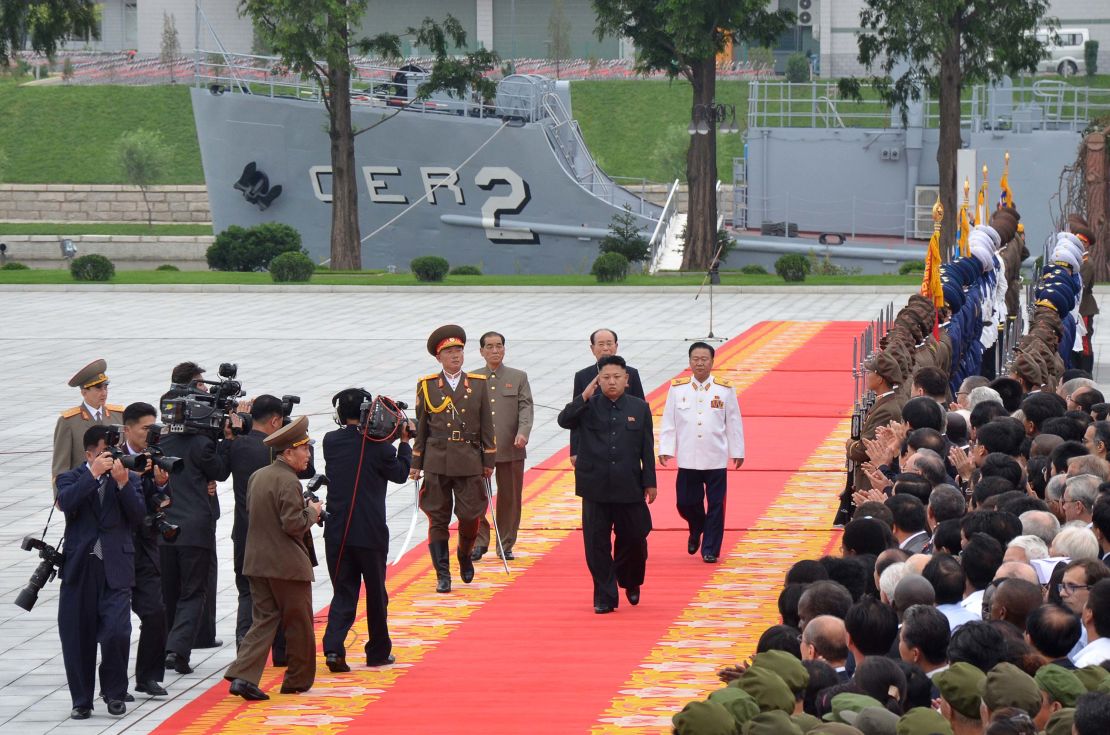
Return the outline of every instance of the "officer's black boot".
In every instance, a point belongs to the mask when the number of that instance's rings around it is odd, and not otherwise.
[[[449,550],[447,541],[432,541],[428,546],[433,565],[436,572],[437,580],[436,592],[441,593],[446,593],[451,591],[451,576],[449,562]]]
[[[468,584],[472,581],[474,574],[474,566],[470,556],[475,543],[474,537],[468,540],[460,537],[457,554],[460,570],[460,576],[463,582]]]

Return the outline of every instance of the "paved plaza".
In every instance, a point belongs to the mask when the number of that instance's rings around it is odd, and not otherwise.
[[[30,614],[11,604],[39,560],[18,547],[23,535],[41,535],[50,510],[49,467],[53,426],[59,411],[77,404],[79,394],[65,384],[74,371],[96,357],[108,359],[109,403],[155,402],[168,387],[170,368],[185,359],[201,363],[214,380],[219,362],[238,362],[240,379],[249,395],[294,393],[303,398],[297,412],[311,416],[311,434],[318,440],[332,428],[330,397],[341,388],[359,386],[412,404],[416,378],[438,368],[425,349],[426,336],[438,325],[456,321],[468,331],[467,368],[481,367],[476,338],[492,328],[507,336],[507,364],[528,371],[536,404],[535,426],[529,446],[529,467],[566,445],[566,433],[555,425],[555,415],[567,401],[573,372],[591,362],[587,334],[603,325],[619,332],[621,354],[638,369],[648,392],[686,367],[687,342],[708,332],[708,303],[704,296],[695,303],[693,289],[501,290],[486,293],[475,288],[337,292],[305,290],[244,292],[0,290],[0,349],[8,377],[0,428],[4,521],[0,531],[0,732],[34,735],[51,732],[146,733],[216,682],[234,656],[235,591],[230,536],[233,501],[230,481],[220,484],[218,634],[222,648],[193,651],[191,675],[166,674],[169,697],[155,701],[140,694],[122,719],[110,718],[99,700],[90,721],[68,721],[70,705],[56,629],[58,582],[48,583]],[[741,294],[734,289],[716,295],[714,332],[730,339],[764,320],[867,320],[888,303],[904,304],[908,289],[898,294],[862,290],[821,293],[806,289]],[[388,508],[394,555],[398,553],[412,513],[413,486],[391,486]],[[1110,377],[1103,356],[1110,334],[1109,328],[1096,334],[1097,379]],[[314,589],[314,608],[326,607],[332,589],[321,566]],[[46,540],[57,543],[65,522],[55,513]],[[426,524],[422,518],[412,545],[422,554]],[[805,401],[807,386],[801,385],[782,401]],[[138,636],[137,620],[133,619],[133,642]]]

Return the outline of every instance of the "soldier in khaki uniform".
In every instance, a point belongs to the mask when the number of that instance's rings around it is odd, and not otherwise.
[[[860,466],[869,459],[862,439],[875,439],[877,428],[893,421],[901,421],[901,410],[907,399],[898,392],[898,387],[903,381],[902,371],[898,363],[886,352],[881,352],[865,363],[867,389],[876,392],[876,401],[868,412],[861,430],[861,440],[848,440],[847,450],[848,456],[855,465],[853,485],[856,491],[871,489],[870,482]]]
[[[497,550],[498,555],[510,560],[514,559],[513,550],[519,531],[526,448],[533,422],[533,399],[527,375],[524,371],[503,365],[506,344],[502,334],[495,332],[488,332],[480,338],[480,351],[487,365],[475,372],[486,376],[495,431],[497,451],[495,469],[497,489],[496,518],[503,548]],[[490,526],[484,514],[481,519],[476,545],[471,558],[476,562],[488,550],[490,543]]]
[[[83,442],[84,433],[93,425],[122,424],[123,406],[106,404],[108,394],[109,380],[106,374],[106,360],[99,359],[90,363],[77,372],[68,382],[68,386],[80,388],[82,403],[61,413],[54,430],[52,466],[51,471],[52,484],[58,475],[71,470],[85,461]]]
[[[253,605],[251,628],[240,644],[236,660],[226,671],[224,678],[232,682],[228,692],[252,701],[270,699],[257,686],[279,626],[285,630],[288,667],[281,688],[282,693],[300,693],[310,689],[314,681],[316,665],[316,647],[313,623],[312,592],[314,557],[310,529],[320,516],[322,504],[317,502],[305,503],[297,474],[307,468],[310,458],[307,416],[301,416],[266,437],[263,442],[276,453],[275,461],[251,475],[246,492],[250,522],[245,543],[243,574],[249,578]]]
[[[441,372],[421,377],[416,386],[417,431],[414,438],[413,461],[410,478],[417,479],[424,473],[419,503],[429,519],[429,550],[437,575],[437,592],[447,593],[451,588],[448,542],[452,507],[458,520],[459,541],[457,555],[462,580],[467,584],[472,580],[474,571],[471,555],[481,519],[487,508],[484,480],[492,475],[496,456],[495,432],[486,375],[462,372],[463,348],[467,339],[464,331],[459,325],[445,325],[435,330],[429,338],[426,348],[442,365]]]

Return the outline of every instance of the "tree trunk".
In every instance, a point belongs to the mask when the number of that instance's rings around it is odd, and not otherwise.
[[[716,185],[718,179],[716,161],[716,126],[710,121],[707,135],[693,134],[687,156],[688,214],[682,270],[707,270],[716,248],[717,218]],[[716,59],[711,57],[692,64],[692,75],[693,98],[692,117],[698,105],[711,105],[715,95]]]
[[[331,268],[337,270],[361,270],[361,247],[357,200],[357,171],[354,154],[354,140],[351,115],[350,86],[350,71],[344,60],[338,60],[328,68],[328,92],[330,96],[329,123],[332,169],[332,195]]]
[[[960,97],[962,82],[958,22],[955,20],[947,46],[941,55],[939,81],[939,142],[937,154],[940,200],[944,210],[941,231],[941,254],[956,253],[956,233],[958,210],[957,153],[961,146],[960,113]],[[975,201],[973,187],[971,203]]]
[[[1096,235],[1096,240],[1089,257],[1093,267],[1095,284],[1110,280],[1110,260],[1105,240],[1110,233],[1107,218],[1109,201],[1107,195],[1107,169],[1108,161],[1106,149],[1107,135],[1102,131],[1095,131],[1085,138],[1084,176],[1087,196],[1086,213],[1087,222]]]

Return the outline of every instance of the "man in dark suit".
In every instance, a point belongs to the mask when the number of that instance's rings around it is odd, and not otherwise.
[[[572,398],[581,395],[586,388],[600,374],[600,361],[605,357],[618,354],[618,339],[616,334],[613,330],[601,328],[590,334],[590,348],[597,362],[575,373],[572,394]],[[630,395],[645,401],[645,395],[638,371],[634,368],[625,364],[628,377],[626,392]],[[576,460],[578,447],[579,434],[577,430],[572,430],[570,436],[570,460],[573,466]]]
[[[600,373],[558,415],[558,424],[565,429],[578,429],[580,436],[579,453],[575,468],[576,494],[582,498],[582,521],[586,560],[594,582],[594,607],[597,614],[611,613],[618,605],[617,586],[624,587],[629,604],[638,605],[647,556],[647,536],[651,530],[651,517],[647,504],[653,502],[657,494],[656,485],[653,426],[650,407],[644,400],[627,394],[628,374],[623,358],[610,354],[599,361]]]
[[[359,430],[360,406],[371,395],[358,387],[341,391],[333,400],[342,428],[330,432],[323,438],[323,452],[329,481],[327,503],[329,515],[324,532],[327,566],[334,590],[322,644],[327,666],[333,672],[351,671],[345,660],[345,640],[354,621],[361,586],[366,588],[366,614],[369,637],[364,649],[368,666],[388,665],[395,661],[387,624],[386,561],[390,538],[386,520],[386,494],[388,482],[401,483],[406,481],[413,460],[407,423],[400,426],[397,449],[389,442],[372,439]]]
[[[138,476],[130,472],[106,450],[107,428],[95,425],[84,432],[86,464],[57,476],[57,505],[65,513],[64,562],[60,574],[61,581],[58,624],[68,685],[72,696],[72,719],[87,719],[91,714],[95,680],[97,643],[101,648],[100,685],[110,714],[118,716],[126,712],[127,667],[130,637],[130,591],[134,581],[132,529],[142,522],[144,505]]]

